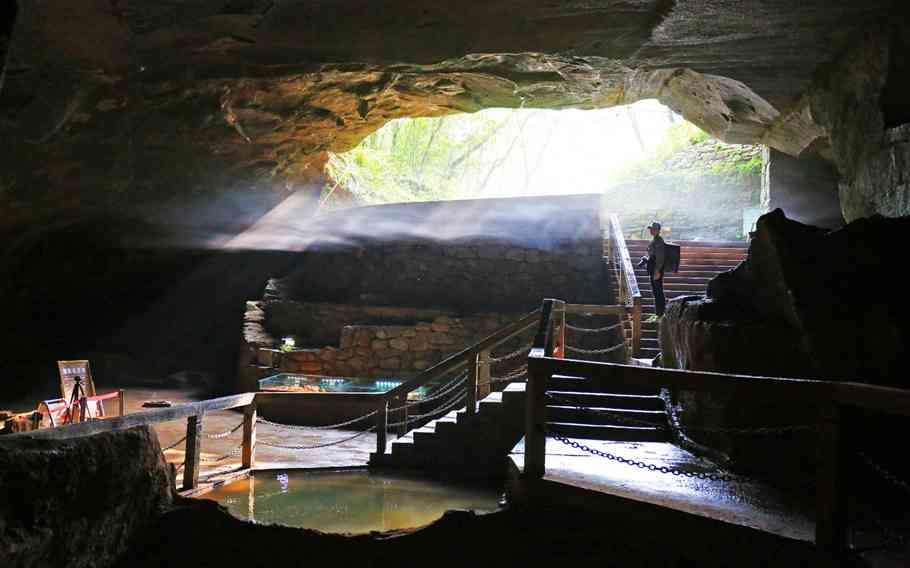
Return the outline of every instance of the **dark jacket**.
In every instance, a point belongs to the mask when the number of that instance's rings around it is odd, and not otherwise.
[[[648,272],[653,275],[658,272],[663,273],[666,259],[665,248],[665,243],[660,235],[656,235],[648,245]]]

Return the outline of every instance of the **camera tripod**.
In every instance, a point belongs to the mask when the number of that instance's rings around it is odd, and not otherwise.
[[[75,376],[71,395],[67,403],[68,412],[63,424],[76,423],[76,418],[74,414],[74,410],[77,404],[80,410],[79,421],[83,421],[85,409],[82,402],[86,395],[83,385],[83,378],[80,376]]]

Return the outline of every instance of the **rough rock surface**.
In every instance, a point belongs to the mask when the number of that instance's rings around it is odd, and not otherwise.
[[[117,566],[121,568],[219,566],[295,566],[304,558],[315,564],[342,566],[396,567],[425,565],[494,567],[526,565],[621,566],[769,566],[805,566],[813,563],[814,553],[809,545],[690,515],[633,506],[594,510],[564,502],[527,513],[504,511],[479,516],[467,511],[449,511],[438,521],[420,529],[361,535],[340,535],[273,525],[259,525],[234,519],[213,502],[182,502],[162,517],[154,531],[148,531],[145,540],[132,549]],[[710,533],[711,547],[698,541]],[[668,529],[654,532],[655,522]]]
[[[799,334],[792,328],[779,322],[762,321],[753,311],[700,296],[688,296],[672,300],[660,325],[661,365],[670,368],[706,371],[721,371],[742,374],[771,376],[810,377],[813,373],[799,347]]]
[[[431,116],[490,107],[596,108],[657,97],[716,136],[736,143],[760,141],[774,130],[787,130],[764,141],[797,155],[824,131],[791,110],[810,85],[814,70],[836,59],[857,31],[889,13],[891,0],[787,3],[776,0],[738,0],[720,5],[705,1],[678,3],[660,0],[552,5],[520,0],[464,5],[359,1],[343,3],[201,0],[179,6],[168,0],[103,2],[75,0],[66,3],[20,2],[0,105],[0,135],[16,141],[1,158],[4,209],[18,214],[1,218],[4,226],[100,209],[139,208],[147,215],[203,196],[210,201],[236,190],[263,207],[292,189],[318,183],[325,150],[346,150],[388,120],[399,116]],[[795,129],[802,142],[789,143]]]
[[[24,377],[35,377],[32,361],[86,356],[82,338],[97,339],[104,333],[79,326],[136,318],[136,306],[164,292],[161,287],[181,279],[193,260],[161,245],[199,248],[238,233],[296,190],[314,194],[323,186],[326,151],[346,150],[391,119],[406,116],[435,116],[490,107],[598,108],[656,97],[717,137],[735,143],[762,142],[791,155],[815,153],[834,162],[841,177],[840,198],[847,221],[873,213],[908,214],[906,117],[906,60],[907,23],[899,0],[830,0],[627,1],[548,3],[508,0],[479,3],[373,1],[171,0],[4,1],[0,19],[0,60],[6,59],[0,94],[0,268],[8,336],[15,339],[2,350]],[[201,298],[193,307],[195,321],[214,322],[221,307]],[[165,358],[199,344],[193,335],[173,338]],[[132,327],[142,330],[161,326],[174,312],[162,309],[165,318]],[[148,245],[156,247],[155,261],[137,270]],[[240,325],[244,295],[236,295],[234,324]],[[147,337],[124,332],[117,335],[139,344]],[[6,57],[7,22],[16,17]],[[52,381],[52,363],[40,371]]]
[[[174,499],[174,482],[161,452],[157,437],[149,427],[133,429],[62,441],[7,437],[0,438],[0,565],[9,568],[58,566],[89,567],[110,566]]]
[[[901,243],[910,226],[910,219],[870,218],[857,220],[836,231],[826,231],[787,219],[779,209],[760,217],[747,260],[734,270],[721,274],[709,283],[706,300],[692,303],[685,298],[674,306],[661,324],[661,338],[668,339],[661,359],[669,366],[707,370],[748,372],[765,375],[801,376],[838,380],[852,380],[904,387],[904,356],[910,343],[910,307],[899,290],[886,287],[901,269]],[[754,332],[760,341],[750,342],[745,334]]]

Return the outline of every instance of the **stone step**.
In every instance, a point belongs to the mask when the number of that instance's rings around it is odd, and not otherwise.
[[[702,260],[722,260],[737,263],[741,262],[747,258],[747,255],[735,252],[727,253],[695,253],[689,252],[684,249],[680,256],[681,264],[697,264]],[[641,250],[629,250],[630,258],[633,262],[637,262],[642,256],[647,256],[649,252],[645,249]]]
[[[562,375],[554,375],[547,384],[547,390],[592,393],[603,393],[614,394],[618,392],[615,386],[611,389],[608,381],[603,379],[597,379],[578,377],[573,377]],[[651,395],[655,394],[653,389],[641,388],[631,388],[626,388],[618,389],[619,394]]]
[[[610,393],[577,392],[569,391],[550,390],[548,393],[560,399],[568,400],[581,406],[601,407],[663,411],[665,407],[663,400],[655,394],[647,395],[641,395]]]
[[[660,349],[646,348],[642,348],[640,351],[639,357],[643,358],[652,359],[660,353]]]
[[[616,425],[620,426],[631,425],[623,422],[624,419],[645,422],[661,427],[667,427],[667,415],[664,411],[599,407],[590,407],[580,408],[558,404],[556,405],[547,405],[547,421],[563,423],[574,423],[596,425]]]
[[[668,431],[659,428],[605,425],[598,425],[556,422],[547,422],[547,428],[549,433],[572,438],[580,438],[602,440],[653,442],[662,442],[669,441]]]
[[[669,240],[670,243],[689,248],[715,248],[743,250],[748,250],[749,244],[745,241],[703,241],[681,240]],[[651,240],[639,239],[626,239],[626,243],[627,247],[640,246],[649,244]]]

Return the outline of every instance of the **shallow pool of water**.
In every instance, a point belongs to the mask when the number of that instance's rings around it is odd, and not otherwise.
[[[499,508],[499,492],[493,489],[452,484],[406,476],[372,473],[365,471],[304,472],[292,471],[257,471],[253,478],[239,480],[222,486],[204,496],[219,502],[237,517],[260,523],[278,524],[336,533],[364,533],[372,531],[384,531],[425,525],[439,519],[446,510],[465,509],[491,513]]]

